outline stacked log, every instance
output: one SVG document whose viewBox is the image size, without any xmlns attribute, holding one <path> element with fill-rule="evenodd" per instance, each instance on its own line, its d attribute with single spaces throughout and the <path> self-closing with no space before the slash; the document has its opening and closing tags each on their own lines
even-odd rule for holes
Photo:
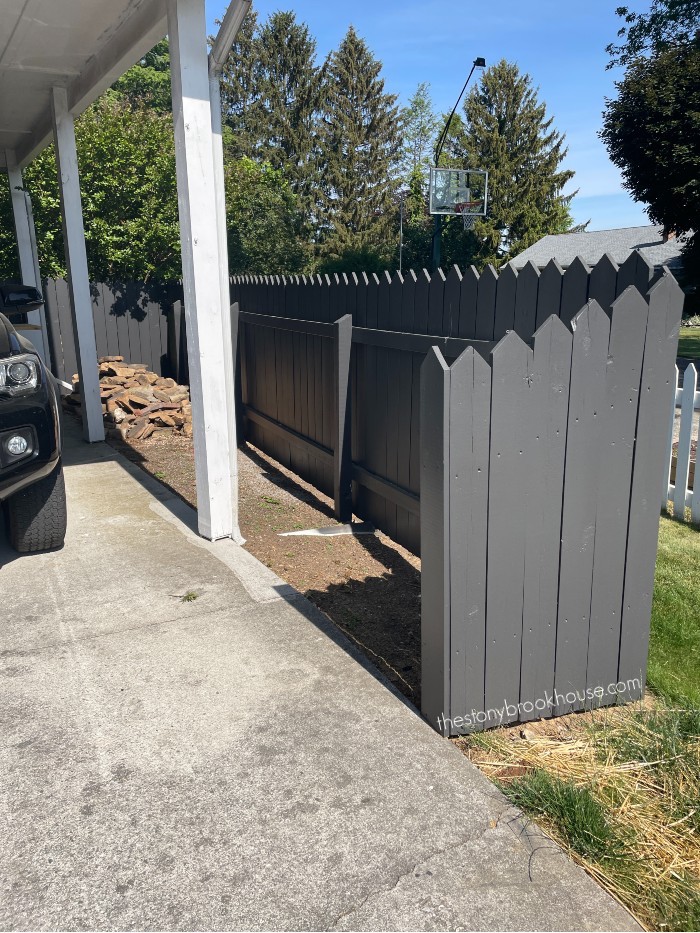
<svg viewBox="0 0 700 933">
<path fill-rule="evenodd" d="M 122 356 L 99 357 L 100 393 L 104 418 L 108 426 L 117 429 L 123 438 L 142 440 L 157 434 L 178 434 L 185 437 L 192 437 L 192 412 L 188 386 L 178 385 L 172 378 L 159 376 L 140 363 L 125 363 Z M 77 410 L 81 405 L 79 378 L 77 374 L 72 378 L 73 392 L 65 398 L 66 404 Z"/>
</svg>

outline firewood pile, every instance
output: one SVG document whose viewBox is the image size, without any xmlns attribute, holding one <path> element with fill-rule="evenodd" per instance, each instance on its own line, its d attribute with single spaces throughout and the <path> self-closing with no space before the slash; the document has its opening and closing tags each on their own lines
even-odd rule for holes
<svg viewBox="0 0 700 933">
<path fill-rule="evenodd" d="M 148 370 L 146 366 L 138 363 L 125 363 L 122 356 L 106 356 L 99 359 L 100 393 L 104 418 L 108 426 L 117 429 L 123 438 L 141 440 L 160 433 L 177 434 L 186 437 L 192 437 L 192 413 L 188 386 L 178 385 L 172 378 L 162 377 Z M 81 405 L 79 379 L 77 374 L 72 377 L 73 392 L 64 399 L 66 405 L 78 411 Z"/>
</svg>

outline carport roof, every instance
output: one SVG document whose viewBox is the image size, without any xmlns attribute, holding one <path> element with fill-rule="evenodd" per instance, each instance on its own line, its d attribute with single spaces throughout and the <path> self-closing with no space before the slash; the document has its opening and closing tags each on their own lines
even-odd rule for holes
<svg viewBox="0 0 700 933">
<path fill-rule="evenodd" d="M 2 0 L 2 14 L 0 18 L 0 168 L 6 165 L 6 150 L 14 151 L 18 163 L 23 167 L 51 140 L 51 88 L 57 86 L 67 88 L 69 109 L 75 116 L 80 113 L 167 33 L 165 0 Z"/>
</svg>

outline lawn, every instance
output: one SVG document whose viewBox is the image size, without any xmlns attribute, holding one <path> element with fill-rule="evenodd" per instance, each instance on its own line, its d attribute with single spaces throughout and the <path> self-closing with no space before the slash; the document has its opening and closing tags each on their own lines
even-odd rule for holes
<svg viewBox="0 0 700 933">
<path fill-rule="evenodd" d="M 678 356 L 693 359 L 700 359 L 700 327 L 681 327 L 678 346 Z"/>
<path fill-rule="evenodd" d="M 662 517 L 656 571 L 648 677 L 649 686 L 660 696 L 672 704 L 685 704 L 700 710 L 700 531 L 687 524 Z"/>
</svg>

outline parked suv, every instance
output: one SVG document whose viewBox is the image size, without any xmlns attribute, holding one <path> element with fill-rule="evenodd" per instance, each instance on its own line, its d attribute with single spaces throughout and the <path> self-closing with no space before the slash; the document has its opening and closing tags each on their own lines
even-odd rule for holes
<svg viewBox="0 0 700 933">
<path fill-rule="evenodd" d="M 67 521 L 65 491 L 61 459 L 60 395 L 55 379 L 45 366 L 33 345 L 16 330 L 11 321 L 42 305 L 41 294 L 33 287 L 2 282 L 0 286 L 0 503 L 6 512 L 10 543 L 19 552 L 34 552 L 63 546 Z"/>
</svg>

